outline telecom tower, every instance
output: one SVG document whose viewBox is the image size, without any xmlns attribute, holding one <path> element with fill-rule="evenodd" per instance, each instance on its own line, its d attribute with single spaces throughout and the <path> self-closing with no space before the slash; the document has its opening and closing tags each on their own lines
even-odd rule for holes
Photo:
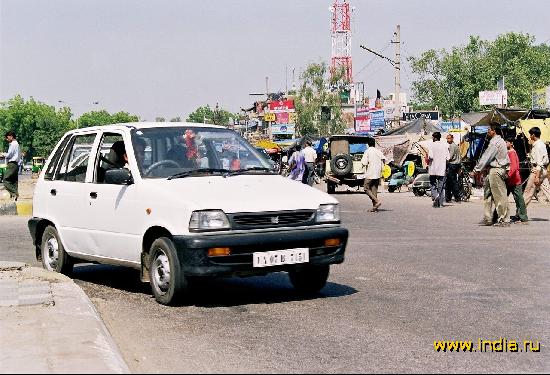
<svg viewBox="0 0 550 375">
<path fill-rule="evenodd" d="M 332 44 L 331 75 L 334 75 L 338 70 L 343 68 L 345 71 L 345 75 L 344 79 L 349 83 L 352 83 L 352 68 L 351 45 L 351 24 L 350 20 L 351 16 L 349 3 L 345 0 L 334 0 L 333 6 L 329 8 L 332 13 L 332 36 L 331 34 Z"/>
</svg>

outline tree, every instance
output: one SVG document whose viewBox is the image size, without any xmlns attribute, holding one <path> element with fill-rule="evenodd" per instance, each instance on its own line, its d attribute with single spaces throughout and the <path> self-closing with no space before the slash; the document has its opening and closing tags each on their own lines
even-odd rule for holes
<svg viewBox="0 0 550 375">
<path fill-rule="evenodd" d="M 70 120 L 72 115 L 70 109 L 65 107 L 58 110 L 54 107 L 37 101 L 32 98 L 26 101 L 19 95 L 0 105 L 0 133 L 3 135 L 6 131 L 11 130 L 15 132 L 19 143 L 21 152 L 26 152 L 27 157 L 38 156 L 48 156 L 64 133 L 74 128 L 74 123 Z M 3 149 L 7 149 L 7 144 L 3 143 Z"/>
<path fill-rule="evenodd" d="M 307 66 L 305 70 L 300 76 L 302 83 L 298 90 L 295 99 L 295 104 L 297 120 L 296 122 L 297 132 L 301 135 L 329 135 L 343 132 L 346 127 L 342 117 L 341 108 L 340 92 L 344 87 L 344 71 L 336 72 L 332 78 L 328 78 L 328 71 L 326 63 L 314 63 Z M 323 115 L 323 107 L 330 109 L 330 118 Z M 326 109 L 324 113 L 328 113 Z"/>
<path fill-rule="evenodd" d="M 181 119 L 178 115 L 177 117 L 170 119 L 170 122 L 181 122 Z"/>
<path fill-rule="evenodd" d="M 472 35 L 466 46 L 454 47 L 450 50 L 427 50 L 418 57 L 409 58 L 413 72 L 417 77 L 412 86 L 415 103 L 425 108 L 439 109 L 447 119 L 465 112 L 483 110 L 479 103 L 479 91 L 495 90 L 497 81 L 504 76 L 508 97 L 508 105 L 523 108 L 530 108 L 532 91 L 550 84 L 550 46 L 543 44 L 536 46 L 534 37 L 527 34 L 510 32 L 497 37 L 495 41 L 486 41 Z"/>
<path fill-rule="evenodd" d="M 130 115 L 129 113 L 121 111 L 113 114 L 111 114 L 105 110 L 99 111 L 93 111 L 85 113 L 80 116 L 78 120 L 78 127 L 82 128 L 94 126 L 99 126 L 111 124 L 135 122 L 139 121 L 138 116 L 134 115 Z"/>
<path fill-rule="evenodd" d="M 230 112 L 219 108 L 217 104 L 216 107 L 213 111 L 208 104 L 198 108 L 188 116 L 187 121 L 195 123 L 209 123 L 219 125 L 228 125 L 231 123 L 231 119 L 237 116 Z"/>
</svg>

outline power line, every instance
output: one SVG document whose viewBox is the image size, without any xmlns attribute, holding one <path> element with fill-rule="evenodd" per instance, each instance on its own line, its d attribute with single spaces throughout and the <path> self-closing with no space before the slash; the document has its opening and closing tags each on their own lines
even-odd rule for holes
<svg viewBox="0 0 550 375">
<path fill-rule="evenodd" d="M 354 75 L 354 79 L 356 77 L 362 72 L 369 66 L 378 58 L 375 56 L 364 66 Z M 380 51 L 383 52 L 391 45 L 391 41 Z"/>
</svg>

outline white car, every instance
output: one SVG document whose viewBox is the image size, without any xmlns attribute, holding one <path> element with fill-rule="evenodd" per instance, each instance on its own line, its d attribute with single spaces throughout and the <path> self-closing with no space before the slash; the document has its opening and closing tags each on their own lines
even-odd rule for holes
<svg viewBox="0 0 550 375">
<path fill-rule="evenodd" d="M 316 292 L 325 286 L 331 264 L 342 263 L 349 231 L 341 226 L 338 202 L 331 196 L 307 185 L 281 177 L 273 172 L 265 157 L 235 132 L 218 126 L 186 123 L 131 123 L 72 130 L 61 139 L 49 158 L 36 184 L 33 201 L 33 217 L 28 223 L 36 250 L 36 255 L 46 269 L 69 274 L 74 264 L 80 262 L 93 262 L 128 266 L 141 270 L 142 280 L 150 283 L 156 300 L 163 304 L 173 304 L 185 295 L 189 279 L 201 277 L 264 275 L 271 272 L 287 271 L 293 286 L 303 292 Z"/>
</svg>

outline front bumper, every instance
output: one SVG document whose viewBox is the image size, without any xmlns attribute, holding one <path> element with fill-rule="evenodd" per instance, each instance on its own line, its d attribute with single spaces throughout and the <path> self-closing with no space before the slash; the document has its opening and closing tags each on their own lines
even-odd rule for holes
<svg viewBox="0 0 550 375">
<path fill-rule="evenodd" d="M 264 275 L 271 272 L 285 271 L 309 265 L 322 265 L 343 263 L 348 234 L 348 230 L 341 227 L 324 227 L 320 228 L 304 228 L 281 231 L 275 231 L 240 233 L 233 233 L 214 235 L 173 236 L 173 241 L 177 251 L 181 266 L 185 274 L 189 276 L 241 276 Z M 293 248 L 309 248 L 309 263 L 256 268 L 252 264 L 254 252 L 288 249 Z M 208 256 L 208 248 L 229 247 L 232 255 L 211 257 Z M 341 242 L 339 246 L 325 247 L 324 240 L 338 238 Z"/>
</svg>

